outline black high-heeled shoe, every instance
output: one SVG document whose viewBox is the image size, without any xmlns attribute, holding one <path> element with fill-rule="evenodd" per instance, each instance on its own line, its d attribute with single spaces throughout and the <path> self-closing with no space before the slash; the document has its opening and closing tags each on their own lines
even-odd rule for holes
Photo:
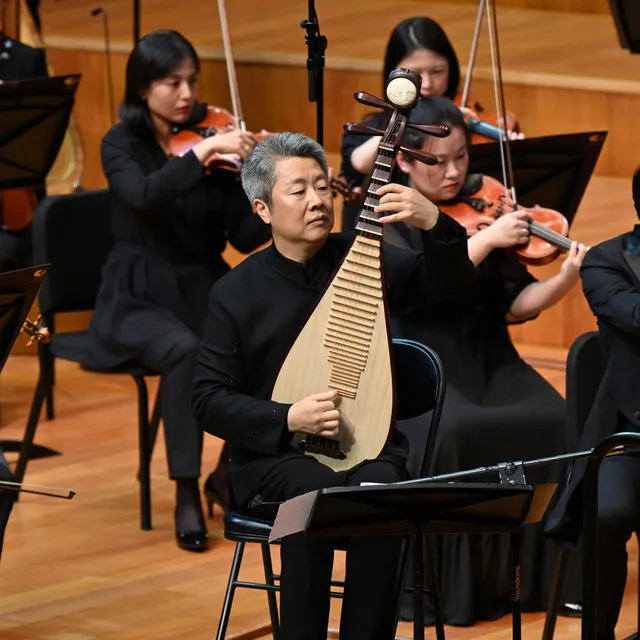
<svg viewBox="0 0 640 640">
<path fill-rule="evenodd" d="M 208 509 L 208 516 L 212 519 L 214 511 L 214 504 L 217 504 L 225 513 L 229 511 L 229 507 L 228 486 L 221 486 L 223 483 L 217 478 L 215 470 L 208 477 L 204 485 L 204 492 Z"/>
<path fill-rule="evenodd" d="M 178 503 L 174 513 L 176 542 L 181 549 L 198 552 L 205 551 L 208 547 L 208 534 L 204 516 L 202 512 L 199 497 L 196 504 L 190 501 L 183 501 Z M 190 509 L 198 510 L 193 519 L 194 514 L 185 514 L 184 511 Z M 181 513 L 188 516 L 181 519 Z"/>
</svg>

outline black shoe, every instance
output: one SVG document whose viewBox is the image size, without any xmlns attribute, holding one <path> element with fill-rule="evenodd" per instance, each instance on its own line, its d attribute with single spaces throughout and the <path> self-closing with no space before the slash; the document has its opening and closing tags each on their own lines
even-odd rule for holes
<svg viewBox="0 0 640 640">
<path fill-rule="evenodd" d="M 175 535 L 178 546 L 183 549 L 196 552 L 205 551 L 208 547 L 208 535 L 204 517 L 202 511 L 199 493 L 196 488 L 195 496 L 182 497 L 178 500 L 174 515 L 175 523 Z"/>
<path fill-rule="evenodd" d="M 229 512 L 229 499 L 228 478 L 222 478 L 215 471 L 210 474 L 205 483 L 204 488 L 204 492 L 208 508 L 208 516 L 213 518 L 213 505 L 216 504 L 225 512 Z"/>
<path fill-rule="evenodd" d="M 178 546 L 182 549 L 197 552 L 201 552 L 207 550 L 208 546 L 208 535 L 206 531 L 197 531 L 185 533 L 176 530 L 176 539 Z"/>
<path fill-rule="evenodd" d="M 561 603 L 558 611 L 558 615 L 565 617 L 576 618 L 582 618 L 582 607 L 581 603 Z"/>
</svg>

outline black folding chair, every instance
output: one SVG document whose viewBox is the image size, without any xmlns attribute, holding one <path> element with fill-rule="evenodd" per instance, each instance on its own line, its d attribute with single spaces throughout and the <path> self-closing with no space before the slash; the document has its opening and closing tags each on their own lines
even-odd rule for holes
<svg viewBox="0 0 640 640">
<path fill-rule="evenodd" d="M 38 300 L 44 323 L 51 335 L 50 343 L 39 343 L 39 374 L 15 473 L 18 482 L 22 482 L 29 459 L 33 457 L 34 439 L 44 401 L 47 400 L 47 418 L 53 418 L 54 412 L 53 397 L 55 377 L 54 370 L 56 358 L 83 364 L 86 359 L 87 331 L 56 333 L 55 315 L 65 312 L 92 311 L 101 281 L 101 271 L 113 244 L 110 216 L 110 198 L 108 190 L 95 190 L 45 198 L 36 209 L 33 224 L 34 259 L 37 264 L 51 264 L 50 270 L 41 288 Z M 149 419 L 149 402 L 146 378 L 159 375 L 133 361 L 115 369 L 103 370 L 91 369 L 96 372 L 127 374 L 133 378 L 138 394 L 139 470 L 141 517 L 141 529 L 151 530 L 150 466 L 152 449 L 160 417 L 160 403 L 156 401 L 153 416 Z"/>
<path fill-rule="evenodd" d="M 605 368 L 604 358 L 598 332 L 592 331 L 580 335 L 573 343 L 568 353 L 566 368 L 566 445 L 569 452 L 578 451 L 579 442 L 603 376 Z M 571 553 L 569 549 L 560 547 L 558 551 L 552 587 L 549 598 L 542 640 L 549 640 L 553 638 L 563 591 L 568 561 Z"/>
<path fill-rule="evenodd" d="M 445 392 L 444 376 L 439 358 L 431 349 L 419 343 L 409 340 L 393 339 L 393 357 L 395 368 L 397 395 L 396 410 L 397 428 L 403 432 L 404 422 L 432 411 L 429 430 L 422 429 L 419 435 L 412 429 L 406 434 L 415 450 L 420 452 L 418 456 L 412 456 L 409 471 L 413 476 L 424 468 L 428 468 L 435 444 Z M 271 529 L 271 523 L 252 518 L 233 509 L 224 516 L 224 534 L 227 539 L 236 542 L 236 546 L 216 638 L 221 640 L 225 637 L 236 588 L 258 589 L 267 592 L 270 617 L 270 625 L 274 640 L 279 640 L 279 616 L 275 594 L 279 589 L 279 575 L 274 573 L 268 540 Z M 239 581 L 239 575 L 246 543 L 257 543 L 261 545 L 265 582 Z M 399 613 L 410 549 L 410 545 L 405 543 L 403 559 L 397 575 L 397 614 Z M 344 585 L 342 581 L 332 581 L 331 597 L 341 598 Z M 431 580 L 435 609 L 439 612 L 440 606 L 436 584 Z M 429 555 L 430 545 L 426 545 L 428 576 L 432 576 L 433 559 Z M 234 636 L 236 640 L 253 635 L 256 629 Z M 444 638 L 441 617 L 435 623 Z M 264 634 L 270 630 L 266 628 L 259 631 Z"/>
</svg>

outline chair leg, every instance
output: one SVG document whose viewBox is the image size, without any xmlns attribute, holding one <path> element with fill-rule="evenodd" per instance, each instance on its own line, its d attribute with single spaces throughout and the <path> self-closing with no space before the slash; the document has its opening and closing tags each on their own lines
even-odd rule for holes
<svg viewBox="0 0 640 640">
<path fill-rule="evenodd" d="M 150 457 L 153 453 L 161 418 L 161 403 L 160 386 L 159 386 L 155 401 L 150 423 L 150 445 L 149 443 L 150 451 Z"/>
<path fill-rule="evenodd" d="M 558 613 L 560 605 L 569 554 L 568 550 L 564 548 L 559 548 L 557 556 L 552 587 L 549 597 L 542 640 L 552 640 L 554 636 Z"/>
<path fill-rule="evenodd" d="M 149 425 L 149 431 L 148 438 L 149 442 L 148 446 L 149 456 L 149 462 L 150 462 L 153 454 L 161 417 L 161 404 L 159 392 L 155 401 L 154 408 Z M 137 479 L 140 480 L 141 474 L 141 468 L 138 469 Z"/>
<path fill-rule="evenodd" d="M 245 542 L 237 542 L 235 550 L 222 610 L 217 633 L 216 640 L 224 640 L 227 628 L 239 573 L 245 546 Z"/>
<path fill-rule="evenodd" d="M 424 534 L 422 528 L 419 527 L 416 533 L 413 534 L 414 573 L 414 590 L 413 594 L 414 600 L 414 619 L 413 623 L 414 631 L 414 640 L 424 640 L 425 636 L 424 615 L 424 591 L 425 587 L 424 582 Z"/>
<path fill-rule="evenodd" d="M 55 358 L 52 354 L 48 345 L 44 344 L 38 344 L 38 353 L 40 369 L 46 381 L 45 393 L 46 407 L 46 416 L 47 420 L 54 420 L 54 395 L 55 373 Z"/>
<path fill-rule="evenodd" d="M 273 590 L 267 590 L 267 594 L 272 630 L 273 640 L 279 640 L 280 636 L 279 617 L 276 595 Z M 274 576 L 269 543 L 262 543 L 261 546 L 265 579 L 265 583 L 270 586 L 275 586 L 273 576 Z"/>
<path fill-rule="evenodd" d="M 37 383 L 28 418 L 16 468 L 14 474 L 18 483 L 22 482 L 25 474 L 28 461 L 32 454 L 33 443 L 40 416 L 41 411 L 46 392 L 46 376 L 41 373 Z"/>
<path fill-rule="evenodd" d="M 427 585 L 430 590 L 434 612 L 434 621 L 436 632 L 436 636 L 437 640 L 445 640 L 445 634 L 441 600 L 437 575 L 435 555 L 429 537 L 425 537 L 424 542 L 424 546 L 426 557 Z"/>
<path fill-rule="evenodd" d="M 138 390 L 138 411 L 139 441 L 139 468 L 140 502 L 141 530 L 152 530 L 151 515 L 151 498 L 150 473 L 151 451 L 150 453 L 148 394 L 146 383 L 143 377 L 139 376 L 133 376 L 135 382 Z"/>
</svg>

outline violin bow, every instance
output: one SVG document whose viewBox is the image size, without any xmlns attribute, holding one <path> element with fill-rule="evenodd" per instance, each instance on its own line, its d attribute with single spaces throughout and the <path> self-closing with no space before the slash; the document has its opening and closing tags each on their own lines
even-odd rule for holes
<svg viewBox="0 0 640 640">
<path fill-rule="evenodd" d="M 479 0 L 478 12 L 472 42 L 469 61 L 460 106 L 465 107 L 467 102 L 470 84 L 476 57 L 479 38 L 485 11 L 488 16 L 488 29 L 494 90 L 495 107 L 498 118 L 499 127 L 502 133 L 499 139 L 503 180 L 506 192 L 511 191 L 511 196 L 514 207 L 517 207 L 517 199 L 509 139 L 507 134 L 506 127 L 507 120 L 501 64 L 497 23 L 495 0 Z"/>
<path fill-rule="evenodd" d="M 73 490 L 54 487 L 35 485 L 31 485 L 22 483 L 7 481 L 0 481 L 0 490 L 10 490 L 18 492 L 40 495 L 68 500 L 70 500 L 77 494 Z"/>
<path fill-rule="evenodd" d="M 246 126 L 241 105 L 234 59 L 231 43 L 230 34 L 228 24 L 225 0 L 218 0 L 218 8 L 224 51 L 232 105 L 233 114 L 236 120 L 238 126 L 242 131 L 246 131 Z"/>
</svg>

